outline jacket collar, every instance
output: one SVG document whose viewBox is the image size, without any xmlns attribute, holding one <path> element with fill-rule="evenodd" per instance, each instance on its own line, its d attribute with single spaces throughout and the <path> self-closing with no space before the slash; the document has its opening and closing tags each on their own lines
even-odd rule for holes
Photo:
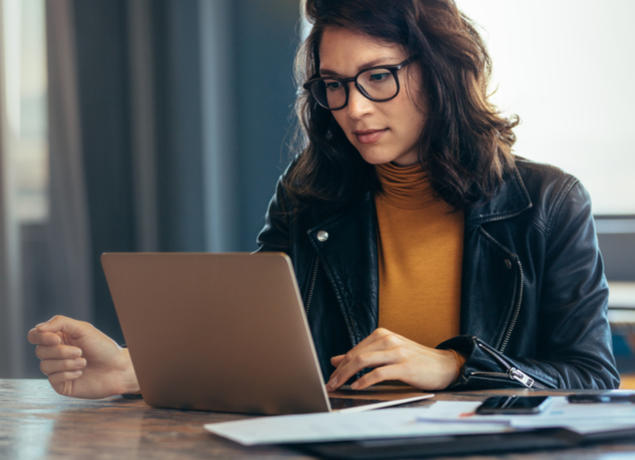
<svg viewBox="0 0 635 460">
<path fill-rule="evenodd" d="M 518 168 L 514 166 L 512 170 L 507 173 L 502 184 L 498 188 L 492 197 L 478 202 L 468 208 L 465 212 L 465 226 L 477 226 L 484 223 L 501 220 L 514 217 L 532 208 L 533 204 Z M 349 207 L 344 211 L 337 212 L 325 218 L 319 218 L 313 221 L 320 222 L 311 230 L 313 231 L 326 226 L 331 227 L 340 225 L 353 218 L 352 214 L 357 214 L 361 211 L 375 212 L 372 192 L 367 192 L 354 208 Z"/>
<path fill-rule="evenodd" d="M 469 207 L 465 212 L 465 226 L 475 226 L 485 223 L 514 217 L 532 208 L 533 203 L 518 168 L 515 166 L 506 174 L 503 182 L 498 188 L 492 197 L 478 202 Z M 348 207 L 343 211 L 339 211 L 325 217 L 314 219 L 317 223 L 308 233 L 316 232 L 318 228 L 338 226 L 358 216 L 350 215 L 375 211 L 372 192 L 366 192 L 361 200 L 353 207 Z"/>
<path fill-rule="evenodd" d="M 306 232 L 320 259 L 324 270 L 333 285 L 354 346 L 377 327 L 378 295 L 377 226 L 373 195 L 369 191 L 356 204 L 325 219 L 320 219 L 320 223 Z M 359 267 L 368 267 L 371 269 L 355 270 Z"/>
<path fill-rule="evenodd" d="M 499 187 L 493 196 L 486 200 L 480 201 L 468 208 L 465 212 L 465 222 L 466 226 L 477 226 L 489 222 L 512 218 L 533 207 L 531 199 L 518 169 L 514 166 L 512 170 L 506 176 L 504 181 Z"/>
</svg>

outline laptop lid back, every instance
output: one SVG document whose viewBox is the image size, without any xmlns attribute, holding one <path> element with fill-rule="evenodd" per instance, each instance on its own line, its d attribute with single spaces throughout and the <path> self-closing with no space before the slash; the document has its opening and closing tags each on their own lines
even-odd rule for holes
<svg viewBox="0 0 635 460">
<path fill-rule="evenodd" d="M 206 253 L 104 253 L 102 257 L 102 264 L 144 399 L 150 406 L 250 413 L 277 414 L 329 411 L 329 403 L 290 259 L 282 253 L 247 254 L 243 253 L 212 254 Z"/>
</svg>

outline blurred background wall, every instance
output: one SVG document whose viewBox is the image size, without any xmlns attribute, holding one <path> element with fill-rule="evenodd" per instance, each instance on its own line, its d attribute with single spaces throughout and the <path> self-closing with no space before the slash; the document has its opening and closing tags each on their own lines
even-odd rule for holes
<svg viewBox="0 0 635 460">
<path fill-rule="evenodd" d="M 255 239 L 276 180 L 288 160 L 287 141 L 292 137 L 294 124 L 291 109 L 295 93 L 291 64 L 299 38 L 299 3 L 293 0 L 3 0 L 3 36 L 5 43 L 30 47 L 31 57 L 5 56 L 3 76 L 10 75 L 3 96 L 9 107 L 3 125 L 4 153 L 0 207 L 0 281 L 0 377 L 41 375 L 24 333 L 34 324 L 58 313 L 89 320 L 121 343 L 122 339 L 99 262 L 99 255 L 105 251 L 249 251 L 255 249 Z M 43 80 L 29 85 L 30 74 L 41 72 Z M 33 151 L 28 164 L 24 164 L 25 151 Z"/>
</svg>

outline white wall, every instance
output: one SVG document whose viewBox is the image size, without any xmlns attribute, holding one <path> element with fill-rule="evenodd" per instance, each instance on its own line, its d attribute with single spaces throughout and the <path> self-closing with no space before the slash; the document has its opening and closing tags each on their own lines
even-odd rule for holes
<svg viewBox="0 0 635 460">
<path fill-rule="evenodd" d="M 497 89 L 493 99 L 504 112 L 520 114 L 521 124 L 517 129 L 516 153 L 529 158 L 558 165 L 581 179 L 593 196 L 595 213 L 635 213 L 635 128 L 635 0 L 457 0 L 458 6 L 479 25 L 495 66 L 491 89 Z"/>
</svg>

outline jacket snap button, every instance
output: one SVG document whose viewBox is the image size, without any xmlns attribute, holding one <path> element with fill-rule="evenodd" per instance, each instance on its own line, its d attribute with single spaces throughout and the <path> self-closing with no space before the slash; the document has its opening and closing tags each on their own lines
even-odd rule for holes
<svg viewBox="0 0 635 460">
<path fill-rule="evenodd" d="M 510 260 L 511 259 L 505 259 L 505 265 L 507 269 L 511 269 L 512 268 L 512 264 Z"/>
<path fill-rule="evenodd" d="M 324 242 L 328 240 L 329 236 L 328 232 L 323 230 L 319 230 L 317 234 L 317 240 L 320 242 Z"/>
</svg>

